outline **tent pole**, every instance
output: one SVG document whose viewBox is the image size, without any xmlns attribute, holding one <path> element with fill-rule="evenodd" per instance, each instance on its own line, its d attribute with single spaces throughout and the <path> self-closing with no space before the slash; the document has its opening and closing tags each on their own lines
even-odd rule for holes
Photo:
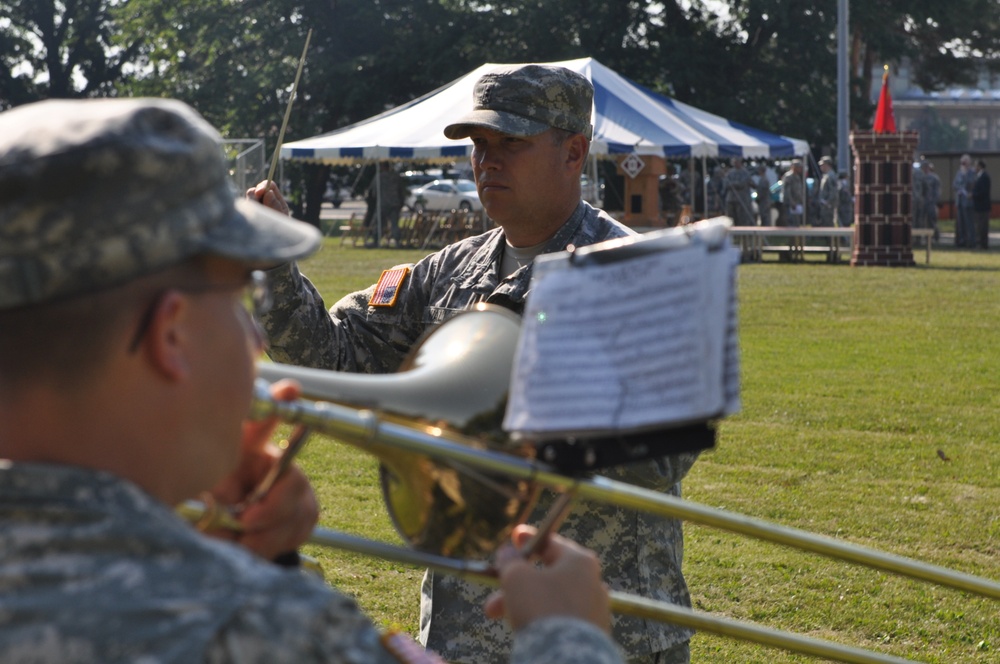
<svg viewBox="0 0 1000 664">
<path fill-rule="evenodd" d="M 375 173 L 376 183 L 376 215 L 377 219 L 376 226 L 376 240 L 375 244 L 376 248 L 380 246 L 382 234 L 382 203 L 381 180 L 381 160 L 377 160 Z"/>
<path fill-rule="evenodd" d="M 689 200 L 691 207 L 689 221 L 694 221 L 694 212 L 696 193 L 696 179 L 695 162 L 693 154 L 689 154 L 690 190 Z"/>
<path fill-rule="evenodd" d="M 708 215 L 708 189 L 707 184 L 703 184 L 703 213 L 705 219 Z M 707 160 L 704 154 L 702 157 L 702 182 L 705 183 L 707 175 Z"/>
<path fill-rule="evenodd" d="M 802 184 L 804 195 L 803 194 L 804 203 L 803 207 L 802 224 L 804 226 L 809 225 L 810 221 L 808 216 L 809 204 L 809 194 L 807 181 L 809 169 L 809 161 L 812 155 L 806 155 L 804 162 L 804 167 L 802 170 Z"/>
</svg>

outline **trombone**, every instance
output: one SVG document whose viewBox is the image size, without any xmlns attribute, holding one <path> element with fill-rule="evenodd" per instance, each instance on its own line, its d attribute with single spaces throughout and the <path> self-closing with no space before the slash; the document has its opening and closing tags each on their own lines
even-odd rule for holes
<svg viewBox="0 0 1000 664">
<path fill-rule="evenodd" d="M 415 347 L 397 374 L 382 376 L 348 374 L 267 363 L 259 363 L 252 415 L 257 418 L 276 416 L 289 424 L 304 425 L 376 455 L 380 463 L 380 483 L 390 517 L 410 549 L 379 543 L 323 529 L 314 530 L 311 542 L 462 576 L 487 583 L 493 581 L 488 563 L 469 559 L 489 555 L 531 511 L 541 487 L 579 497 L 710 526 L 999 600 L 1000 583 L 949 569 L 714 508 L 595 475 L 569 475 L 539 457 L 530 442 L 512 439 L 500 430 L 519 325 L 517 317 L 502 309 L 483 306 L 448 320 Z M 734 620 L 612 591 L 612 609 L 617 613 L 659 620 L 835 661 L 865 663 L 910 661 Z M 267 385 L 283 377 L 299 381 L 304 398 L 290 402 L 272 400 Z"/>
</svg>

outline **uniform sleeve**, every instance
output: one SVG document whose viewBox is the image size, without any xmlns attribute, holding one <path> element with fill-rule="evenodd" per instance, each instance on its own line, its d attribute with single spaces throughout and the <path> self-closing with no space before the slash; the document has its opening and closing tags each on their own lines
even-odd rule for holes
<svg viewBox="0 0 1000 664">
<path fill-rule="evenodd" d="M 621 652 L 615 643 L 604 633 L 595 627 L 581 620 L 565 617 L 551 617 L 535 621 L 516 634 L 510 660 L 511 664 L 563 664 L 570 661 L 576 664 L 621 664 L 624 660 Z"/>
<path fill-rule="evenodd" d="M 290 263 L 270 270 L 267 274 L 274 301 L 269 311 L 259 318 L 267 337 L 268 355 L 276 362 L 301 365 L 314 368 L 348 370 L 340 365 L 336 329 L 326 310 L 323 299 L 310 281 L 302 275 L 296 263 Z"/>
<path fill-rule="evenodd" d="M 268 340 L 268 356 L 277 362 L 330 370 L 369 373 L 388 373 L 396 371 L 403 359 L 423 332 L 425 299 L 422 286 L 427 266 L 405 266 L 411 269 L 402 286 L 397 304 L 392 307 L 378 308 L 370 312 L 368 304 L 376 285 L 345 296 L 327 311 L 324 301 L 314 286 L 299 270 L 294 263 L 268 271 L 274 302 L 269 312 L 260 319 Z"/>
</svg>

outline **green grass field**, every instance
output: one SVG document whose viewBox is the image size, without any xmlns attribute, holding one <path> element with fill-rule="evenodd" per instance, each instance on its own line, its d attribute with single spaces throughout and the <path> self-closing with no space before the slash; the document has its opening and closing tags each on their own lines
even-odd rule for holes
<svg viewBox="0 0 1000 664">
<path fill-rule="evenodd" d="M 960 252 L 939 248 L 929 264 L 910 268 L 859 268 L 821 263 L 743 265 L 739 273 L 743 411 L 723 422 L 716 448 L 704 453 L 683 485 L 687 499 L 1000 581 L 1000 252 Z M 950 590 L 697 525 L 686 524 L 685 570 L 696 609 L 925 662 L 1000 662 L 1000 602 Z M 391 542 L 398 542 L 382 504 L 373 457 L 318 436 L 303 454 L 302 463 L 319 491 L 323 525 Z M 310 546 L 306 552 L 320 560 L 329 583 L 355 596 L 377 622 L 416 633 L 421 570 Z M 302 267 L 330 302 L 351 290 L 374 283 L 382 268 L 421 257 L 421 252 L 343 248 L 333 239 Z M 813 659 L 731 639 L 700 634 L 692 642 L 693 661 L 700 663 L 805 662 Z"/>
</svg>

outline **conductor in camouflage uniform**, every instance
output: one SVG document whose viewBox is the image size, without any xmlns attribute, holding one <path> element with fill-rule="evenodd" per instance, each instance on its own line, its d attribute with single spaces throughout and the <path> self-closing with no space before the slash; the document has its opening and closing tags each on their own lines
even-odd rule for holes
<svg viewBox="0 0 1000 664">
<path fill-rule="evenodd" d="M 333 591 L 317 577 L 294 568 L 294 552 L 316 524 L 317 506 L 309 482 L 292 464 L 261 498 L 234 515 L 240 526 L 210 537 L 175 514 L 174 505 L 201 495 L 223 505 L 239 505 L 277 463 L 279 451 L 267 443 L 276 421 L 246 422 L 262 340 L 243 297 L 264 305 L 264 290 L 253 272 L 307 256 L 320 245 L 317 230 L 236 196 L 214 130 L 188 106 L 171 100 L 118 99 L 41 102 L 0 113 L 0 661 L 42 664 L 332 662 L 416 661 L 404 654 L 421 649 L 400 635 L 380 634 L 350 598 Z M 490 603 L 491 616 L 503 609 L 517 632 L 514 662 L 615 662 L 621 659 L 607 633 L 610 617 L 596 557 L 560 537 L 542 550 L 543 568 L 515 557 L 499 561 L 504 604 Z M 274 399 L 296 398 L 298 389 L 288 381 L 270 387 Z"/>
<path fill-rule="evenodd" d="M 483 75 L 474 87 L 472 112 L 443 130 L 448 139 L 471 138 L 474 178 L 486 212 L 499 228 L 459 241 L 411 265 L 402 265 L 384 274 L 379 284 L 342 298 L 327 311 L 318 292 L 294 265 L 273 271 L 276 304 L 262 320 L 269 337 L 271 357 L 277 361 L 335 370 L 375 373 L 394 372 L 411 347 L 427 330 L 480 302 L 493 303 L 521 313 L 529 288 L 534 257 L 635 233 L 581 199 L 580 176 L 589 152 L 593 87 L 585 77 L 564 68 L 538 65 L 504 66 Z M 598 553 L 610 588 L 690 607 L 690 599 L 682 573 L 682 528 L 679 520 L 646 515 L 612 506 L 586 503 L 575 507 L 559 530 Z M 481 664 L 498 661 L 509 647 L 510 633 L 502 624 L 482 620 L 476 609 L 485 597 L 484 589 L 458 579 L 428 572 L 422 585 L 421 641 L 450 661 Z M 613 635 L 633 662 L 688 662 L 691 629 L 636 618 L 620 617 L 613 622 Z M 696 453 L 664 457 L 610 471 L 610 477 L 679 496 L 680 482 L 695 461 Z M 261 200 L 272 192 L 262 185 L 247 194 Z M 545 500 L 532 519 L 538 521 L 550 500 Z"/>
</svg>

